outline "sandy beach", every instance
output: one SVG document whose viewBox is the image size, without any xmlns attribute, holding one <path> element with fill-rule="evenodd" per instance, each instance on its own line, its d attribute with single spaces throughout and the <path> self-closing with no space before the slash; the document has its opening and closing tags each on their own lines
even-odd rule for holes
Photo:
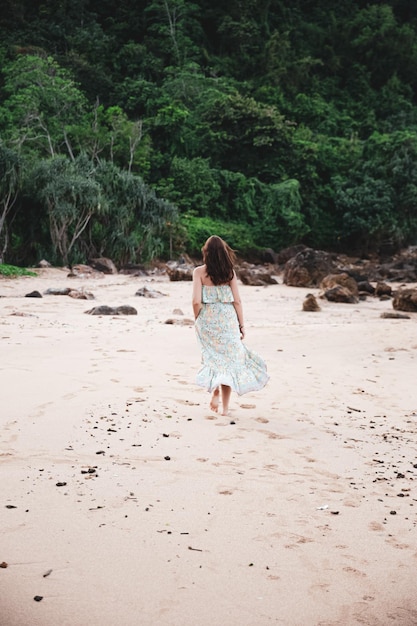
<svg viewBox="0 0 417 626">
<path fill-rule="evenodd" d="M 163 275 L 133 277 L 121 275 L 68 279 L 66 269 L 37 270 L 39 276 L 0 280 L 0 457 L 2 482 L 0 508 L 0 626 L 296 626 L 416 626 L 417 617 L 417 313 L 407 320 L 381 319 L 380 313 L 393 310 L 391 302 L 370 297 L 359 304 L 338 304 L 320 300 L 321 312 L 302 312 L 305 294 L 320 291 L 278 285 L 263 287 L 240 286 L 246 320 L 246 343 L 266 360 L 271 381 L 263 391 L 232 398 L 230 418 L 209 411 L 209 394 L 194 384 L 201 358 L 191 318 L 191 282 L 171 282 Z M 99 305 L 136 307 L 137 316 L 92 316 L 84 312 Z M 84 288 L 96 297 L 90 301 L 44 294 L 48 288 Z M 143 286 L 166 294 L 154 299 L 134 295 Z M 38 289 L 43 298 L 23 297 Z M 166 324 L 167 319 L 189 323 Z"/>
</svg>

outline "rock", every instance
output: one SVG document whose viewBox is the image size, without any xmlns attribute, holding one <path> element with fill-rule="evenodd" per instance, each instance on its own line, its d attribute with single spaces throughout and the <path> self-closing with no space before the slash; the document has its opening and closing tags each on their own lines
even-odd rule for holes
<svg viewBox="0 0 417 626">
<path fill-rule="evenodd" d="M 8 567 L 8 563 L 4 561 L 0 563 L 0 568 L 3 568 L 4 569 Z"/>
<path fill-rule="evenodd" d="M 25 297 L 32 298 L 42 298 L 42 296 L 39 291 L 35 290 L 25 295 Z"/>
<path fill-rule="evenodd" d="M 303 244 L 299 244 L 297 245 L 291 246 L 281 250 L 276 256 L 276 260 L 274 262 L 280 265 L 285 265 L 286 262 L 297 255 L 300 252 L 308 248 Z"/>
<path fill-rule="evenodd" d="M 193 320 L 188 318 L 182 319 L 168 318 L 165 322 L 165 324 L 175 325 L 186 326 L 191 326 L 195 325 Z"/>
<path fill-rule="evenodd" d="M 274 250 L 270 248 L 267 248 L 262 251 L 261 257 L 262 255 L 262 261 L 266 263 L 274 264 L 278 264 L 278 260 L 279 256 Z"/>
<path fill-rule="evenodd" d="M 168 295 L 156 290 L 148 289 L 145 285 L 145 287 L 138 289 L 138 290 L 135 295 L 138 296 L 149 298 L 159 298 Z"/>
<path fill-rule="evenodd" d="M 321 310 L 321 309 L 317 301 L 315 296 L 313 294 L 309 293 L 310 294 L 307 294 L 303 303 L 302 309 L 303 311 L 312 312 L 316 312 Z"/>
<path fill-rule="evenodd" d="M 67 295 L 70 293 L 71 289 L 72 288 L 48 288 L 44 293 L 44 294 L 49 295 Z"/>
<path fill-rule="evenodd" d="M 357 303 L 359 299 L 348 290 L 340 285 L 336 285 L 335 287 L 324 292 L 323 297 L 331 302 L 346 303 Z"/>
<path fill-rule="evenodd" d="M 85 311 L 86 314 L 95 315 L 110 315 L 114 316 L 119 315 L 137 315 L 137 310 L 133 307 L 127 305 L 123 305 L 118 307 L 110 307 L 106 305 L 102 305 L 95 307 L 91 310 Z"/>
<path fill-rule="evenodd" d="M 90 292 L 89 292 L 82 290 L 71 289 L 67 295 L 75 299 L 91 300 L 95 299 L 94 295 Z"/>
<path fill-rule="evenodd" d="M 333 272 L 335 268 L 335 264 L 331 255 L 326 252 L 309 248 L 305 248 L 299 252 L 292 258 L 287 261 L 284 268 L 284 273 L 283 280 L 286 285 L 298 287 L 309 287 L 318 286 L 325 276 Z"/>
<path fill-rule="evenodd" d="M 400 289 L 394 293 L 392 304 L 393 308 L 397 310 L 405 311 L 410 312 L 417 312 L 417 288 L 408 288 L 404 289 Z"/>
<path fill-rule="evenodd" d="M 88 263 L 92 268 L 105 274 L 117 274 L 118 272 L 116 266 L 112 260 L 104 257 L 99 258 L 89 259 Z"/>
<path fill-rule="evenodd" d="M 105 305 L 101 305 L 96 307 L 84 312 L 87 314 L 94 315 L 117 315 L 116 308 Z"/>
<path fill-rule="evenodd" d="M 137 315 L 137 311 L 134 307 L 127 305 L 123 305 L 116 307 L 117 314 L 120 315 Z"/>
<path fill-rule="evenodd" d="M 235 270 L 238 277 L 244 285 L 257 286 L 263 286 L 271 284 L 278 284 L 277 280 L 274 276 L 274 270 L 264 266 L 257 266 L 246 264 L 244 264 Z"/>
<path fill-rule="evenodd" d="M 377 282 L 377 284 L 375 288 L 375 295 L 380 297 L 381 296 L 391 296 L 392 294 L 392 287 L 383 282 Z"/>
<path fill-rule="evenodd" d="M 410 316 L 405 314 L 398 313 L 392 312 L 384 312 L 382 313 L 381 313 L 380 317 L 386 319 L 410 319 Z"/>
<path fill-rule="evenodd" d="M 76 277 L 81 278 L 99 278 L 104 276 L 103 272 L 98 272 L 88 265 L 79 264 L 72 266 L 70 273 L 68 274 L 68 278 L 72 278 Z"/>
<path fill-rule="evenodd" d="M 37 265 L 38 268 L 48 268 L 52 267 L 50 263 L 44 259 L 40 261 L 39 262 Z"/>
<path fill-rule="evenodd" d="M 192 281 L 194 268 L 195 266 L 191 264 L 186 263 L 168 262 L 166 265 L 166 271 L 171 282 L 172 281 Z"/>
<path fill-rule="evenodd" d="M 373 296 L 375 292 L 375 288 L 370 282 L 366 281 L 359 281 L 357 284 L 359 292 L 367 293 Z"/>
<path fill-rule="evenodd" d="M 324 277 L 320 284 L 320 287 L 325 290 L 330 289 L 338 285 L 342 286 L 349 291 L 355 296 L 358 296 L 358 285 L 355 279 L 350 276 L 346 273 L 340 273 L 336 274 L 330 274 Z"/>
<path fill-rule="evenodd" d="M 135 276 L 148 276 L 149 272 L 147 268 L 143 265 L 133 264 L 126 264 L 121 267 L 119 271 L 120 274 L 125 274 Z"/>
</svg>

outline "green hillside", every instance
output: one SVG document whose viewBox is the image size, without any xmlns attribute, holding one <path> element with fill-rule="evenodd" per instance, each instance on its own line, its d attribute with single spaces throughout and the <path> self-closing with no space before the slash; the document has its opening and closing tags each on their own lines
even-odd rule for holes
<svg viewBox="0 0 417 626">
<path fill-rule="evenodd" d="M 411 0 L 383 2 L 312 0 L 194 0 L 118 0 L 5 0 L 0 19 L 0 256 L 4 263 L 30 265 L 43 257 L 54 263 L 73 263 L 104 254 L 120 264 L 172 257 L 184 252 L 195 254 L 209 234 L 220 234 L 243 255 L 268 247 L 278 250 L 298 242 L 324 249 L 365 255 L 417 243 L 417 4 Z"/>
</svg>

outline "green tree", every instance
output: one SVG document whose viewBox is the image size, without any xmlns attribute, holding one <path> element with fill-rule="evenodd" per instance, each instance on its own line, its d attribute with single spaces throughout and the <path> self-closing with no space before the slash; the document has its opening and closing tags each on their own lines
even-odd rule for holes
<svg viewBox="0 0 417 626">
<path fill-rule="evenodd" d="M 86 114 L 86 99 L 69 75 L 51 58 L 29 55 L 20 55 L 3 69 L 4 81 L 3 92 L 7 95 L 0 111 L 0 126 L 4 139 L 17 149 L 42 157 L 48 156 L 53 157 L 64 150 L 73 158 L 73 151 L 69 129 Z"/>
<path fill-rule="evenodd" d="M 72 161 L 62 155 L 40 163 L 33 171 L 33 190 L 35 198 L 44 206 L 48 214 L 50 234 L 54 252 L 65 264 L 69 262 L 75 246 L 83 234 L 93 216 L 101 211 L 102 194 L 100 186 L 95 180 L 89 161 L 83 158 Z"/>
<path fill-rule="evenodd" d="M 0 141 L 0 263 L 2 263 L 7 251 L 9 243 L 9 226 L 8 221 L 14 208 L 16 207 L 16 203 L 20 189 L 21 165 L 21 160 L 16 152 L 9 149 Z"/>
<path fill-rule="evenodd" d="M 90 230 L 91 234 L 90 238 L 95 248 L 100 254 L 105 253 L 115 259 L 121 264 L 143 262 L 151 259 L 158 255 L 168 254 L 170 247 L 170 239 L 175 231 L 177 220 L 177 211 L 174 205 L 157 196 L 155 192 L 147 186 L 140 177 L 122 170 L 110 162 L 103 161 L 98 166 L 95 173 L 95 179 L 99 184 L 105 199 L 103 211 L 93 219 Z"/>
</svg>

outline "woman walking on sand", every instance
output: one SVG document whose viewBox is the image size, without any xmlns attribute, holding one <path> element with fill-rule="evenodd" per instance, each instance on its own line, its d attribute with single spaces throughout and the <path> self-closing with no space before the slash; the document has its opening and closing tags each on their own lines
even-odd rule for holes
<svg viewBox="0 0 417 626">
<path fill-rule="evenodd" d="M 236 273 L 233 268 L 236 256 L 227 243 L 217 236 L 211 236 L 203 246 L 202 251 L 204 264 L 195 268 L 193 274 L 193 290 L 192 301 L 197 335 L 202 351 L 202 366 L 196 377 L 197 384 L 212 392 L 210 408 L 218 413 L 221 388 L 222 415 L 228 415 L 231 392 L 234 391 L 240 395 L 263 388 L 269 379 L 265 364 L 261 358 L 244 345 L 245 332 L 242 306 L 238 288 Z"/>
</svg>

